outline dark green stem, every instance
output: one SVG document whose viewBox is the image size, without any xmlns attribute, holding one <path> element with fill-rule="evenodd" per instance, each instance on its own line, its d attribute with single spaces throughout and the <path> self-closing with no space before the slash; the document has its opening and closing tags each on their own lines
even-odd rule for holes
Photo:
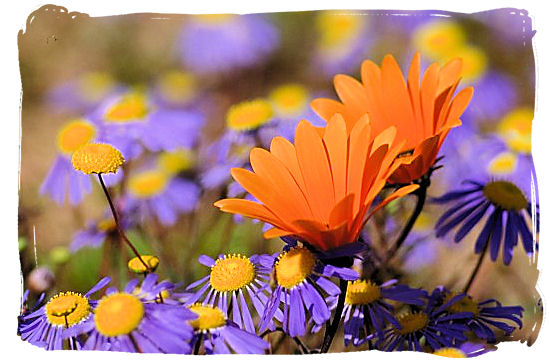
<svg viewBox="0 0 550 361">
<path fill-rule="evenodd" d="M 342 315 L 343 311 L 345 298 L 347 290 L 348 281 L 340 279 L 340 293 L 333 320 L 327 327 L 323 343 L 321 348 L 320 353 L 327 353 L 337 332 Z"/>
<path fill-rule="evenodd" d="M 489 244 L 489 239 L 487 239 L 487 241 L 482 252 L 481 253 L 474 269 L 468 281 L 465 286 L 463 291 L 464 293 L 468 293 L 472 285 L 475 278 L 479 271 L 485 255 L 487 252 Z"/>
<path fill-rule="evenodd" d="M 117 231 L 120 237 L 129 247 L 135 255 L 140 261 L 148 272 L 151 272 L 149 265 L 143 260 L 140 254 L 124 233 L 120 224 L 118 213 L 103 180 L 101 173 L 98 173 L 98 177 L 103 190 L 105 194 L 114 219 Z"/>
<path fill-rule="evenodd" d="M 429 179 L 421 181 L 420 186 L 413 194 L 417 195 L 417 200 L 416 205 L 414 210 L 398 238 L 391 248 L 388 251 L 384 263 L 387 265 L 392 258 L 393 258 L 404 242 L 412 230 L 418 218 L 422 211 L 425 204 L 427 193 L 427 189 L 429 185 Z"/>
</svg>

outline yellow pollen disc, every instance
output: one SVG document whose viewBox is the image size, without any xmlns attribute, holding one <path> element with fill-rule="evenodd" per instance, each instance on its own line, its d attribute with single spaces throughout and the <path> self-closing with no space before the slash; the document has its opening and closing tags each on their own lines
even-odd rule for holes
<svg viewBox="0 0 550 361">
<path fill-rule="evenodd" d="M 397 318 L 402 328 L 398 331 L 399 334 L 404 335 L 410 334 L 423 329 L 427 326 L 428 322 L 428 315 L 422 312 L 417 313 L 411 313 L 403 315 Z"/>
<path fill-rule="evenodd" d="M 113 218 L 107 218 L 109 219 L 105 219 L 98 222 L 97 227 L 100 231 L 106 232 L 110 232 L 115 230 L 116 228 L 116 223 Z"/>
<path fill-rule="evenodd" d="M 488 170 L 490 174 L 497 175 L 511 174 L 516 168 L 517 164 L 517 157 L 515 153 L 509 152 L 503 152 L 498 155 L 493 159 L 491 161 L 488 165 Z"/>
<path fill-rule="evenodd" d="M 85 99 L 92 101 L 99 101 L 103 97 L 112 89 L 114 85 L 114 81 L 108 74 L 104 73 L 96 72 L 86 74 L 80 79 L 79 84 L 80 90 L 83 94 Z"/>
<path fill-rule="evenodd" d="M 374 283 L 369 280 L 356 280 L 358 281 L 348 282 L 348 286 L 346 294 L 345 303 L 349 305 L 366 305 L 371 303 L 377 300 L 381 297 L 380 287 Z"/>
<path fill-rule="evenodd" d="M 144 306 L 136 296 L 125 293 L 115 293 L 104 297 L 100 300 L 95 311 L 95 325 L 100 334 L 111 337 L 128 334 L 138 327 L 144 315 Z"/>
<path fill-rule="evenodd" d="M 236 291 L 250 284 L 254 280 L 255 274 L 255 268 L 251 261 L 245 256 L 239 254 L 235 255 L 227 255 L 223 258 L 218 258 L 215 263 L 211 268 L 210 283 L 213 289 L 220 292 Z"/>
<path fill-rule="evenodd" d="M 433 352 L 434 355 L 446 357 L 451 358 L 467 358 L 467 356 L 464 352 L 459 349 L 455 348 L 442 348 Z"/>
<path fill-rule="evenodd" d="M 88 317 L 91 311 L 91 308 L 87 298 L 78 293 L 70 292 L 61 292 L 50 299 L 45 308 L 46 315 L 49 322 L 51 324 L 59 326 L 66 326 L 70 327 L 82 321 Z"/>
<path fill-rule="evenodd" d="M 163 96 L 169 101 L 175 103 L 182 103 L 190 99 L 195 92 L 196 84 L 195 80 L 191 74 L 178 71 L 172 71 L 163 75 L 159 80 L 159 89 Z"/>
<path fill-rule="evenodd" d="M 273 113 L 272 105 L 266 100 L 262 99 L 256 99 L 251 101 L 246 101 L 232 106 L 229 110 L 226 117 L 227 125 L 230 129 L 238 131 L 243 131 L 256 129 L 271 120 Z"/>
<path fill-rule="evenodd" d="M 147 171 L 131 176 L 128 182 L 128 188 L 131 193 L 135 196 L 139 198 L 148 198 L 162 193 L 167 185 L 169 180 L 167 175 L 162 172 L 155 170 L 150 170 L 152 171 Z"/>
<path fill-rule="evenodd" d="M 222 24 L 229 21 L 234 19 L 236 15 L 232 14 L 201 14 L 199 15 L 194 15 L 194 18 L 199 20 L 203 23 L 208 24 Z"/>
<path fill-rule="evenodd" d="M 145 266 L 138 257 L 134 257 L 128 262 L 128 266 L 129 270 L 135 273 L 141 274 L 150 271 L 145 268 Z M 153 271 L 158 267 L 159 261 L 158 257 L 150 255 L 141 255 L 141 259 L 148 265 L 150 270 Z"/>
<path fill-rule="evenodd" d="M 197 319 L 189 321 L 189 323 L 195 330 L 202 331 L 206 331 L 214 329 L 225 326 L 226 322 L 225 316 L 222 310 L 214 306 L 209 305 L 205 304 L 200 304 L 198 303 L 190 306 L 189 307 L 190 310 L 198 315 Z"/>
<path fill-rule="evenodd" d="M 473 300 L 471 296 L 468 295 L 456 302 L 448 308 L 449 312 L 455 313 L 466 312 L 470 312 L 476 315 L 479 313 L 479 307 L 477 302 Z M 454 297 L 458 295 L 455 293 L 450 293 L 444 298 L 444 303 L 448 302 Z"/>
<path fill-rule="evenodd" d="M 285 288 L 290 289 L 300 284 L 312 273 L 315 265 L 316 259 L 314 255 L 310 251 L 305 248 L 296 247 L 286 252 L 281 253 L 279 256 L 275 266 L 276 278 L 278 284 Z"/>
<path fill-rule="evenodd" d="M 108 144 L 98 143 L 87 143 L 72 154 L 72 163 L 74 168 L 81 171 L 86 174 L 97 173 L 115 173 L 124 162 L 124 158 L 119 150 Z"/>
<path fill-rule="evenodd" d="M 513 210 L 517 211 L 527 208 L 528 202 L 522 191 L 513 183 L 506 181 L 493 181 L 486 184 L 483 190 L 483 193 L 487 199 L 495 205 L 507 210 Z"/>
<path fill-rule="evenodd" d="M 419 28 L 413 36 L 413 40 L 416 48 L 422 53 L 434 59 L 450 56 L 454 55 L 457 49 L 463 46 L 465 39 L 465 35 L 463 30 L 459 24 L 448 21 L 433 21 Z"/>
<path fill-rule="evenodd" d="M 105 118 L 107 121 L 117 123 L 129 122 L 133 121 L 140 120 L 146 116 L 149 110 L 147 104 L 146 97 L 142 93 L 136 92 L 132 92 L 121 97 L 121 99 L 113 105 L 106 111 Z"/>
<path fill-rule="evenodd" d="M 278 112 L 286 116 L 297 116 L 307 107 L 308 99 L 308 93 L 305 87 L 299 84 L 287 84 L 278 87 L 272 91 L 269 97 L 273 103 Z"/>
<path fill-rule="evenodd" d="M 72 153 L 82 146 L 90 142 L 95 135 L 96 130 L 94 126 L 88 122 L 83 120 L 76 120 L 67 124 L 59 131 L 57 139 L 57 144 L 60 151 L 66 154 L 70 154 Z"/>
<path fill-rule="evenodd" d="M 160 154 L 158 158 L 158 162 L 159 168 L 166 172 L 170 174 L 175 174 L 191 169 L 195 164 L 195 158 L 194 154 L 191 150 L 187 149 L 182 149 L 172 152 L 165 152 Z"/>
<path fill-rule="evenodd" d="M 488 60 L 486 53 L 481 48 L 469 45 L 464 45 L 453 51 L 444 58 L 445 62 L 457 57 L 462 59 L 462 76 L 465 82 L 469 82 L 480 77 L 487 70 Z"/>
<path fill-rule="evenodd" d="M 344 44 L 346 44 L 357 37 L 365 17 L 361 17 L 349 14 L 341 14 L 330 12 L 321 12 L 316 19 L 316 27 L 320 36 L 319 40 L 321 46 L 325 48 L 334 47 Z"/>
<path fill-rule="evenodd" d="M 514 110 L 506 115 L 500 122 L 497 127 L 497 132 L 503 136 L 508 146 L 512 151 L 520 153 L 531 153 L 531 131 L 534 114 L 532 109 L 524 107 Z"/>
</svg>

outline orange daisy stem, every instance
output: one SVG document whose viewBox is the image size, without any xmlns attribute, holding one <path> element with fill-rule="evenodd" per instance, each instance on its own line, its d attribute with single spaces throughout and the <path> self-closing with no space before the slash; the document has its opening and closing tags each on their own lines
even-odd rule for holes
<svg viewBox="0 0 550 361">
<path fill-rule="evenodd" d="M 337 331 L 342 316 L 344 305 L 345 298 L 347 290 L 348 281 L 340 279 L 340 293 L 337 304 L 334 317 L 332 322 L 327 326 L 323 343 L 321 348 L 320 353 L 327 353 L 331 345 Z"/>
<path fill-rule="evenodd" d="M 402 231 L 399 237 L 393 245 L 388 251 L 386 255 L 384 263 L 386 265 L 393 258 L 404 242 L 414 226 L 418 218 L 422 211 L 425 204 L 427 193 L 427 188 L 429 187 L 430 181 L 429 176 L 423 178 L 420 182 L 420 186 L 417 190 L 413 192 L 417 197 L 417 202 L 414 210 Z"/>
<path fill-rule="evenodd" d="M 128 238 L 127 238 L 120 225 L 119 217 L 111 197 L 103 180 L 101 173 L 98 173 L 98 177 L 103 190 L 105 194 L 114 219 L 117 231 L 120 237 L 129 247 L 135 255 L 145 267 L 147 271 L 151 272 L 151 268 L 149 266 L 142 258 L 140 254 L 135 247 Z"/>
</svg>

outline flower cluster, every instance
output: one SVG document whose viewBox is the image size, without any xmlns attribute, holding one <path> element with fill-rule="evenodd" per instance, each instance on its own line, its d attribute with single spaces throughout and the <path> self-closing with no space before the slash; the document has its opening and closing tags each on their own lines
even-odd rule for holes
<svg viewBox="0 0 550 361">
<path fill-rule="evenodd" d="M 18 331 L 22 339 L 48 350 L 95 350 L 143 353 L 202 354 L 261 354 L 278 352 L 280 347 L 306 354 L 325 353 L 336 348 L 426 352 L 449 357 L 468 357 L 486 353 L 524 326 L 524 306 L 503 306 L 509 299 L 479 291 L 480 275 L 503 269 L 511 273 L 516 263 L 535 260 L 538 250 L 539 210 L 535 191 L 530 194 L 516 172 L 530 161 L 530 131 L 525 125 L 529 111 L 497 112 L 473 97 L 479 81 L 482 94 L 490 79 L 498 78 L 504 89 L 507 81 L 486 71 L 488 58 L 466 36 L 460 24 L 445 20 L 421 23 L 414 19 L 393 30 L 410 32 L 414 43 L 433 63 L 423 67 L 420 51 L 413 55 L 406 75 L 392 54 L 385 55 L 379 64 L 362 56 L 373 44 L 363 40 L 379 23 L 348 14 L 321 12 L 312 17 L 318 33 L 311 51 L 319 58 L 313 62 L 320 74 L 331 76 L 340 71 L 359 72 L 361 81 L 341 73 L 333 77 L 336 100 L 299 82 L 276 82 L 260 94 L 215 94 L 213 84 L 233 87 L 232 74 L 263 65 L 282 44 L 278 28 L 266 16 L 221 14 L 184 17 L 176 48 L 182 69 L 170 70 L 145 85 L 123 85 L 98 72 L 64 85 L 48 96 L 52 105 L 81 113 L 57 131 L 57 156 L 39 191 L 59 204 L 79 205 L 93 189 L 92 178 L 104 195 L 103 212 L 74 234 L 69 250 L 50 256 L 61 267 L 72 261 L 89 273 L 88 252 L 98 251 L 97 282 L 88 292 L 64 291 L 46 297 L 53 284 L 49 270 L 36 274 L 22 300 Z M 479 157 L 482 165 L 465 176 L 451 150 L 462 142 L 478 146 L 477 118 L 480 113 L 503 119 L 494 122 L 497 131 L 486 140 L 498 150 L 488 155 L 470 154 L 466 157 Z M 468 256 L 455 278 L 416 279 L 411 269 L 438 262 L 437 251 L 443 246 Z M 216 109 L 222 130 L 206 121 Z M 211 244 L 214 238 L 223 249 Z"/>
</svg>

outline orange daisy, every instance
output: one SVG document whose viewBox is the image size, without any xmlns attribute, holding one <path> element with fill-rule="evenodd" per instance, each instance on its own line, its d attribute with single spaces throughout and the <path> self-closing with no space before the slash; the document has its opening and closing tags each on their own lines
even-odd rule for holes
<svg viewBox="0 0 550 361">
<path fill-rule="evenodd" d="M 311 104 L 314 110 L 323 118 L 328 121 L 336 114 L 342 114 L 349 129 L 365 114 L 369 115 L 373 134 L 377 135 L 392 125 L 397 128 L 396 142 L 405 141 L 405 151 L 400 156 L 402 164 L 388 180 L 393 183 L 409 183 L 420 178 L 429 171 L 430 167 L 434 164 L 441 146 L 450 129 L 461 124 L 460 117 L 466 108 L 473 94 L 473 87 L 466 88 L 454 95 L 461 78 L 462 61 L 458 58 L 452 60 L 442 67 L 437 63 L 431 64 L 425 72 L 420 83 L 420 53 L 413 57 L 406 82 L 396 61 L 392 55 L 385 55 L 381 67 L 369 60 L 363 61 L 361 69 L 362 83 L 349 76 L 340 74 L 335 76 L 334 85 L 341 102 L 330 99 L 315 99 Z"/>
<path fill-rule="evenodd" d="M 383 188 L 388 178 L 400 165 L 400 160 L 394 161 L 404 145 L 394 142 L 396 131 L 393 126 L 374 136 L 367 116 L 360 117 L 350 129 L 342 117 L 337 113 L 325 127 L 317 128 L 304 119 L 296 127 L 294 145 L 284 138 L 276 137 L 271 141 L 270 151 L 259 148 L 252 149 L 249 157 L 254 172 L 234 167 L 230 173 L 258 202 L 242 199 L 223 199 L 213 204 L 225 212 L 239 214 L 269 223 L 274 227 L 263 234 L 265 238 L 273 238 L 292 234 L 324 252 L 356 241 L 367 217 L 367 213 L 374 199 Z M 381 202 L 376 209 L 416 189 L 416 184 L 397 190 Z"/>
</svg>

